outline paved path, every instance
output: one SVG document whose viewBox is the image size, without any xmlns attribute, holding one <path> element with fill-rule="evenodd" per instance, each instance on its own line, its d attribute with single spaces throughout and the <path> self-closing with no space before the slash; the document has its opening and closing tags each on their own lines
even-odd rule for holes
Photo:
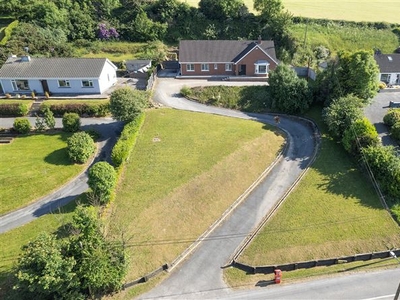
<svg viewBox="0 0 400 300">
<path fill-rule="evenodd" d="M 70 202 L 88 189 L 87 180 L 87 173 L 86 171 L 56 191 L 23 208 L 17 210 L 1 216 L 0 219 L 0 234 L 25 224 L 43 215 L 54 211 Z M 110 161 L 110 154 L 117 137 L 122 129 L 122 123 L 109 119 L 86 118 L 88 119 L 81 119 L 82 124 L 81 129 L 91 129 L 98 131 L 101 135 L 99 142 L 99 149 L 98 154 L 94 162 L 99 160 Z M 0 127 L 12 127 L 14 118 L 0 118 Z M 61 118 L 56 118 L 56 126 L 61 128 Z M 35 123 L 35 118 L 29 118 L 32 125 Z"/>
<path fill-rule="evenodd" d="M 235 250 L 271 209 L 274 205 L 294 183 L 307 167 L 315 150 L 314 132 L 308 123 L 285 117 L 281 117 L 281 121 L 278 126 L 288 134 L 288 146 L 283 158 L 277 164 L 268 175 L 235 210 L 230 213 L 226 219 L 201 242 L 192 255 L 174 269 L 168 278 L 150 292 L 141 296 L 141 299 L 177 298 L 188 299 L 230 297 L 230 292 L 223 280 L 221 267 L 225 265 Z M 254 114 L 250 114 L 203 105 L 177 97 L 179 90 L 182 85 L 196 86 L 194 85 L 221 84 L 221 82 L 187 81 L 182 82 L 178 80 L 168 79 L 159 79 L 156 88 L 154 99 L 164 105 L 175 108 L 216 114 L 260 121 L 265 123 L 274 124 L 273 116 Z M 239 84 L 243 85 L 243 83 L 230 83 L 234 85 Z"/>
</svg>

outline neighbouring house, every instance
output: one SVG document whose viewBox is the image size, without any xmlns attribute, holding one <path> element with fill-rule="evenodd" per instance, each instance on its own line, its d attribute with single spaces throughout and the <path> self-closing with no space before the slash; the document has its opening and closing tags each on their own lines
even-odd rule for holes
<svg viewBox="0 0 400 300">
<path fill-rule="evenodd" d="M 43 94 L 47 92 L 50 94 L 101 94 L 114 85 L 117 81 L 116 72 L 117 68 L 112 62 L 105 58 L 36 58 L 28 56 L 19 57 L 13 56 L 8 58 L 4 65 L 0 69 L 0 84 L 4 93 L 15 94 L 31 94 L 33 91 L 36 94 Z"/>
<path fill-rule="evenodd" d="M 382 54 L 378 52 L 374 56 L 375 59 L 379 67 L 379 80 L 389 85 L 400 85 L 400 54 Z"/>
<path fill-rule="evenodd" d="M 258 77 L 268 77 L 269 70 L 274 70 L 279 63 L 275 51 L 274 42 L 270 40 L 261 40 L 260 38 L 256 41 L 232 40 L 181 40 L 179 46 L 179 55 L 180 77 L 193 76 L 197 77 L 218 76 L 224 76 L 228 77 L 235 76 Z"/>
</svg>

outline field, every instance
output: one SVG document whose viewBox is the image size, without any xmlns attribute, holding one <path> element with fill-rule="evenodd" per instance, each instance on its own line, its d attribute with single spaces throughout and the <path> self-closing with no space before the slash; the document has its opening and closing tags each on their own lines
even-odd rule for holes
<svg viewBox="0 0 400 300">
<path fill-rule="evenodd" d="M 361 173 L 347 155 L 340 145 L 324 134 L 322 138 L 322 145 L 320 153 L 316 161 L 294 191 L 285 201 L 277 212 L 241 256 L 238 261 L 255 266 L 276 264 L 327 258 L 386 250 L 393 248 L 397 248 L 400 243 L 400 228 L 383 208 L 368 178 Z M 236 272 L 230 271 L 229 276 L 237 276 Z M 320 127 L 324 131 L 324 126 L 320 123 Z M 320 119 L 315 114 L 314 119 Z"/>
<path fill-rule="evenodd" d="M 39 134 L 17 137 L 12 143 L 0 145 L 1 168 L 0 177 L 0 215 L 26 205 L 47 194 L 74 177 L 85 168 L 85 165 L 71 164 L 67 155 L 66 148 L 66 138 L 71 135 L 63 132 L 55 134 Z"/>
<path fill-rule="evenodd" d="M 82 47 L 78 49 L 79 57 L 100 58 L 104 58 L 105 56 L 110 60 L 114 62 L 119 62 L 128 60 L 141 58 L 142 48 L 147 44 L 143 43 L 119 42 L 95 42 L 86 47 Z"/>
<path fill-rule="evenodd" d="M 381 1 L 365 0 L 356 0 L 348 1 L 344 0 L 332 1 L 310 0 L 282 0 L 284 7 L 295 16 L 307 17 L 311 18 L 356 21 L 384 22 L 393 23 L 400 23 L 399 14 L 400 16 L 400 6 L 398 0 Z M 180 0 L 193 6 L 197 6 L 200 0 Z M 244 2 L 249 9 L 253 12 L 253 0 L 244 0 Z"/>
</svg>

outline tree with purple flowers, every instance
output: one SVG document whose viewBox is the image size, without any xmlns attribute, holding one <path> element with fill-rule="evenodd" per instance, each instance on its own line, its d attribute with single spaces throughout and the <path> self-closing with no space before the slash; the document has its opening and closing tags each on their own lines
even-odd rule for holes
<svg viewBox="0 0 400 300">
<path fill-rule="evenodd" d="M 107 25 L 104 23 L 100 23 L 99 25 L 98 34 L 98 38 L 100 38 L 102 40 L 116 39 L 119 37 L 119 33 L 117 31 L 114 27 L 107 28 Z"/>
</svg>

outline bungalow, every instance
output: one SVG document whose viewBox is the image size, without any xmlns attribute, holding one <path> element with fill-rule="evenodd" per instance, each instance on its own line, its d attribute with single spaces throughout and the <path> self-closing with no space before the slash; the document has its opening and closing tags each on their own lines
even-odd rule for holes
<svg viewBox="0 0 400 300">
<path fill-rule="evenodd" d="M 279 63 L 276 57 L 275 51 L 274 42 L 270 40 L 261 40 L 259 37 L 258 41 L 220 40 L 181 40 L 179 46 L 179 56 L 180 74 L 182 77 L 187 76 L 237 76 L 260 77 L 268 77 L 269 70 L 274 70 Z"/>
<path fill-rule="evenodd" d="M 400 85 L 400 54 L 385 54 L 377 53 L 374 57 L 379 67 L 380 72 L 379 75 L 379 80 L 389 85 Z"/>
<path fill-rule="evenodd" d="M 3 93 L 18 94 L 29 94 L 34 91 L 37 94 L 43 94 L 47 92 L 51 94 L 101 94 L 117 82 L 116 72 L 117 68 L 112 62 L 105 58 L 35 58 L 28 56 L 19 57 L 13 56 L 8 58 L 4 65 L 0 69 L 0 84 Z"/>
</svg>

